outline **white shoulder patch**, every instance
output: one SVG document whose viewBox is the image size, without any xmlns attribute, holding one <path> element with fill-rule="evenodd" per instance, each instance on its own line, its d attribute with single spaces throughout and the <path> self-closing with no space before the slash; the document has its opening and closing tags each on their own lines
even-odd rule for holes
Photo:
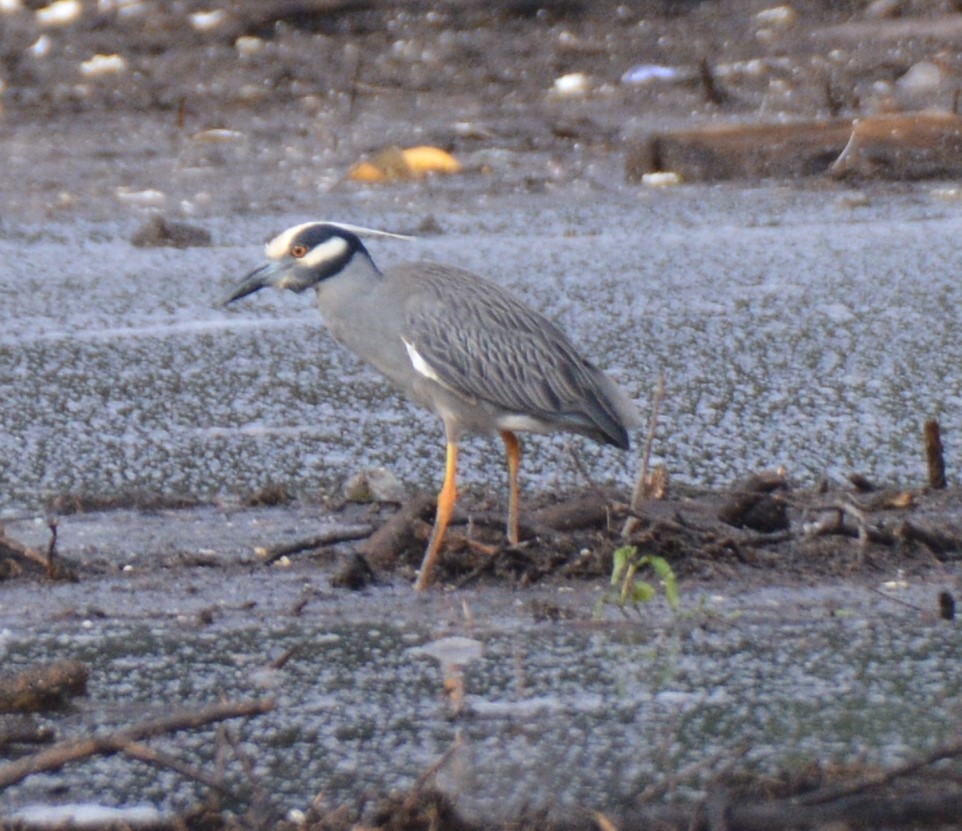
<svg viewBox="0 0 962 831">
<path fill-rule="evenodd" d="M 436 372 L 425 360 L 417 350 L 412 343 L 402 338 L 406 348 L 412 365 L 416 372 L 425 377 L 439 383 L 443 383 Z"/>
</svg>

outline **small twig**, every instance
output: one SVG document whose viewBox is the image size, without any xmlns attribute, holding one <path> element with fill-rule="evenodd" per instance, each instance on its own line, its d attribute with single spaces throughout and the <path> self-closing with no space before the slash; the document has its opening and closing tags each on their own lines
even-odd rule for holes
<svg viewBox="0 0 962 831">
<path fill-rule="evenodd" d="M 813 506 L 811 510 L 822 513 L 829 513 L 831 516 L 816 523 L 808 532 L 808 536 L 836 534 L 855 536 L 859 539 L 859 563 L 861 563 L 870 542 L 890 546 L 898 542 L 897 535 L 879 526 L 872 526 L 868 520 L 868 513 L 871 509 L 860 504 L 850 496 L 846 495 L 828 504 Z M 844 517 L 849 517 L 854 521 L 855 529 L 845 526 Z"/>
<path fill-rule="evenodd" d="M 698 71 L 706 102 L 711 104 L 718 105 L 723 103 L 725 97 L 719 88 L 716 82 L 710 66 L 706 58 L 702 58 L 699 63 Z"/>
<path fill-rule="evenodd" d="M 928 483 L 930 488 L 938 490 L 945 489 L 947 485 L 945 469 L 944 452 L 940 434 L 940 426 L 938 420 L 933 418 L 925 421 L 924 426 L 924 440 L 928 474 Z"/>
<path fill-rule="evenodd" d="M 201 727 L 217 722 L 235 718 L 255 716 L 271 711 L 275 704 L 269 700 L 252 700 L 248 701 L 220 703 L 196 710 L 178 712 L 164 717 L 145 721 L 110 733 L 60 742 L 47 749 L 0 766 L 0 791 L 36 773 L 56 771 L 70 763 L 98 755 L 112 755 L 123 751 L 129 745 L 149 738 Z"/>
<path fill-rule="evenodd" d="M 54 731 L 48 725 L 40 725 L 32 720 L 23 719 L 12 723 L 5 723 L 0 734 L 0 750 L 11 745 L 44 744 L 51 744 L 55 737 Z"/>
<path fill-rule="evenodd" d="M 925 610 L 914 604 L 902 599 L 886 593 L 875 587 L 869 587 L 871 591 L 888 600 L 917 612 L 921 613 Z"/>
<path fill-rule="evenodd" d="M 122 754 L 128 757 L 159 768 L 168 769 L 202 785 L 237 800 L 239 796 L 225 785 L 220 777 L 212 776 L 197 768 L 152 748 L 140 742 L 131 742 L 119 748 Z"/>
<path fill-rule="evenodd" d="M 924 527 L 904 519 L 895 530 L 895 535 L 902 540 L 922 543 L 935 555 L 937 560 L 951 559 L 944 556 L 949 553 L 962 551 L 962 539 L 957 535 L 940 530 Z"/>
<path fill-rule="evenodd" d="M 355 115 L 355 110 L 360 87 L 360 80 L 362 65 L 361 51 L 355 44 L 350 43 L 345 46 L 344 53 L 345 60 L 352 60 L 354 64 L 350 79 L 350 85 L 348 91 L 348 108 L 345 121 L 349 124 L 353 122 Z"/>
<path fill-rule="evenodd" d="M 355 525 L 351 526 L 340 526 L 330 529 L 323 534 L 289 543 L 270 547 L 264 550 L 263 559 L 265 563 L 269 565 L 286 556 L 335 544 L 369 537 L 375 531 L 374 526 L 368 525 Z"/>
<path fill-rule="evenodd" d="M 281 654 L 278 658 L 274 660 L 268 665 L 271 670 L 282 670 L 290 660 L 302 650 L 304 644 L 298 643 Z"/>
<path fill-rule="evenodd" d="M 58 527 L 58 522 L 56 517 L 51 517 L 46 521 L 51 534 L 51 538 L 48 544 L 47 554 L 48 562 L 52 565 L 57 555 Z"/>
<path fill-rule="evenodd" d="M 643 805 L 676 789 L 680 784 L 694 780 L 702 771 L 714 769 L 718 762 L 730 756 L 718 775 L 722 775 L 736 766 L 743 758 L 748 749 L 747 744 L 736 748 L 733 754 L 731 748 L 721 748 L 709 756 L 695 761 L 681 768 L 661 781 L 648 786 L 634 799 L 636 804 Z"/>
<path fill-rule="evenodd" d="M 250 754 L 242 747 L 239 737 L 231 727 L 225 724 L 221 735 L 235 756 L 240 762 L 247 779 L 247 785 L 251 792 L 246 795 L 249 800 L 248 820 L 254 828 L 260 828 L 273 827 L 275 823 L 267 820 L 273 812 L 270 797 L 261 780 L 256 774 L 254 762 Z"/>
<path fill-rule="evenodd" d="M 69 570 L 62 569 L 58 563 L 57 543 L 58 541 L 58 522 L 56 517 L 49 517 L 47 523 L 51 536 L 47 550 L 46 572 L 49 579 L 56 580 L 69 576 Z"/>
<path fill-rule="evenodd" d="M 846 514 L 850 516 L 855 520 L 858 532 L 859 547 L 858 562 L 861 566 L 870 541 L 869 536 L 868 522 L 865 512 L 852 500 L 843 498 L 838 501 L 839 508 Z"/>
<path fill-rule="evenodd" d="M 499 556 L 504 553 L 504 549 L 500 549 L 491 556 L 484 558 L 481 563 L 469 572 L 457 580 L 454 585 L 456 589 L 460 589 L 471 583 L 486 572 L 492 569 L 495 565 Z"/>
<path fill-rule="evenodd" d="M 633 490 L 630 505 L 632 513 L 639 510 L 642 501 L 646 498 L 649 478 L 648 474 L 651 454 L 659 417 L 661 404 L 664 398 L 665 390 L 664 374 L 660 373 L 654 394 L 648 432 L 642 457 L 641 468 Z M 638 522 L 636 517 L 629 515 L 622 529 L 622 537 L 626 539 L 637 526 Z"/>
<path fill-rule="evenodd" d="M 945 745 L 917 759 L 886 771 L 867 776 L 856 782 L 823 788 L 798 798 L 799 802 L 806 805 L 815 805 L 834 801 L 873 789 L 888 785 L 898 779 L 906 777 L 938 762 L 957 757 L 962 756 L 962 741 Z"/>
<path fill-rule="evenodd" d="M 492 558 L 498 555 L 503 551 L 503 547 L 486 544 L 466 534 L 464 535 L 451 535 L 451 542 L 460 542 L 473 551 Z"/>
<path fill-rule="evenodd" d="M 41 552 L 14 539 L 5 535 L 0 527 L 0 553 L 15 556 L 34 563 L 45 568 L 47 567 L 48 561 L 47 557 Z"/>
<path fill-rule="evenodd" d="M 419 775 L 408 796 L 408 800 L 416 799 L 417 794 L 419 794 L 427 784 L 448 762 L 454 754 L 464 747 L 465 742 L 460 730 L 456 735 L 453 743 L 441 756 Z"/>
</svg>

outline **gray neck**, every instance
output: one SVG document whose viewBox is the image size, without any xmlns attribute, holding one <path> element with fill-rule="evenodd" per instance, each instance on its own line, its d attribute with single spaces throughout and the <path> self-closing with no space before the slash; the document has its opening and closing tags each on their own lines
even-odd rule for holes
<svg viewBox="0 0 962 831">
<path fill-rule="evenodd" d="M 375 320 L 378 288 L 384 277 L 365 251 L 358 251 L 338 273 L 319 282 L 315 287 L 318 307 L 328 327 L 336 338 L 346 343 L 350 340 L 351 329 L 364 327 Z"/>
</svg>

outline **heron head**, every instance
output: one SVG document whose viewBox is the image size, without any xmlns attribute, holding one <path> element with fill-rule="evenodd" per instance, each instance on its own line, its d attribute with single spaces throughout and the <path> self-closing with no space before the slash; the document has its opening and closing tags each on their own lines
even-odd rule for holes
<svg viewBox="0 0 962 831">
<path fill-rule="evenodd" d="M 268 242 L 265 248 L 267 261 L 245 277 L 226 299 L 223 306 L 268 286 L 291 290 L 299 293 L 342 271 L 358 253 L 368 256 L 366 250 L 352 227 L 322 222 L 309 222 L 289 228 Z"/>
</svg>

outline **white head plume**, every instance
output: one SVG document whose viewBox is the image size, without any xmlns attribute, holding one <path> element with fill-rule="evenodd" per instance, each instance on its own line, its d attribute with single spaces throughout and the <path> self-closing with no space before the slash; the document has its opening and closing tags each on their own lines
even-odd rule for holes
<svg viewBox="0 0 962 831">
<path fill-rule="evenodd" d="M 265 249 L 267 256 L 271 259 L 279 259 L 287 254 L 293 240 L 306 228 L 319 225 L 325 225 L 352 233 L 359 236 L 389 238 L 410 241 L 415 237 L 344 223 L 323 221 L 312 221 L 299 224 L 283 231 L 266 244 Z"/>
<path fill-rule="evenodd" d="M 332 226 L 355 234 L 359 236 L 363 236 L 381 238 L 390 238 L 407 241 L 412 241 L 416 239 L 414 236 L 401 234 L 345 223 L 330 221 L 320 221 L 324 224 Z"/>
</svg>

